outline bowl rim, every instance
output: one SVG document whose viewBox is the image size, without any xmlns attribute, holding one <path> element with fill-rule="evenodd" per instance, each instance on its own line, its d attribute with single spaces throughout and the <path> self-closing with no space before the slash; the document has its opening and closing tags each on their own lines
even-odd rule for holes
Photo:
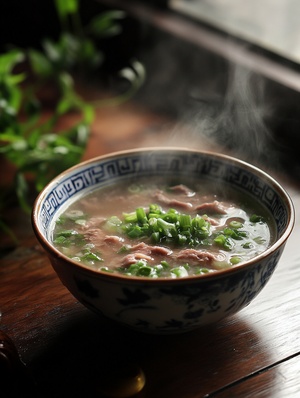
<svg viewBox="0 0 300 398">
<path fill-rule="evenodd" d="M 147 147 L 135 148 L 111 152 L 90 158 L 79 163 L 65 170 L 52 179 L 41 191 L 37 196 L 34 202 L 31 215 L 31 221 L 32 227 L 37 239 L 50 258 L 50 255 L 62 260 L 71 267 L 78 268 L 83 272 L 92 275 L 98 279 L 107 279 L 113 281 L 136 283 L 147 285 L 158 284 L 178 284 L 190 282 L 197 280 L 215 280 L 223 277 L 229 274 L 235 274 L 251 268 L 256 263 L 268 257 L 271 253 L 275 252 L 286 243 L 293 230 L 295 222 L 295 211 L 293 202 L 289 194 L 275 178 L 260 168 L 236 157 L 208 150 L 203 150 L 193 149 L 186 147 L 160 146 L 154 147 Z M 121 157 L 127 154 L 134 154 L 152 152 L 150 151 L 167 152 L 174 151 L 192 153 L 197 153 L 227 161 L 240 166 L 247 170 L 251 171 L 257 175 L 266 179 L 280 195 L 288 210 L 288 220 L 287 225 L 282 236 L 263 252 L 239 265 L 206 274 L 176 278 L 149 278 L 112 273 L 105 271 L 97 270 L 73 260 L 61 253 L 42 233 L 38 225 L 38 216 L 41 205 L 48 192 L 73 171 L 82 169 L 86 166 L 107 159 Z"/>
</svg>

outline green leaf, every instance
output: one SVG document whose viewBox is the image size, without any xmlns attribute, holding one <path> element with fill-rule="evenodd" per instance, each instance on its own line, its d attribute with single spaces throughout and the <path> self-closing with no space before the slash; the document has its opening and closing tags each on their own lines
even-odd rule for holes
<svg viewBox="0 0 300 398">
<path fill-rule="evenodd" d="M 10 74 L 15 66 L 20 63 L 25 59 L 25 56 L 23 52 L 19 50 L 12 50 L 8 52 L 1 55 L 0 56 L 0 82 L 1 80 L 1 75 L 5 76 L 8 74 Z"/>
<path fill-rule="evenodd" d="M 60 100 L 57 106 L 56 110 L 59 115 L 61 115 L 65 114 L 72 109 L 73 105 L 72 100 L 71 102 L 69 98 L 62 98 L 64 99 Z"/>
<path fill-rule="evenodd" d="M 83 121 L 88 125 L 90 125 L 93 121 L 95 117 L 95 111 L 93 106 L 88 104 L 84 104 L 83 106 L 82 104 L 82 109 Z"/>
<path fill-rule="evenodd" d="M 41 132 L 40 129 L 36 128 L 35 130 L 34 127 L 27 138 L 27 142 L 30 148 L 33 148 L 37 146 L 41 136 Z"/>
<path fill-rule="evenodd" d="M 140 88 L 143 84 L 146 78 L 146 72 L 144 66 L 138 61 L 134 60 L 131 64 L 131 69 L 130 67 L 122 69 L 119 73 L 120 77 L 128 81 L 129 85 L 129 89 L 123 93 L 115 97 L 106 99 L 97 100 L 93 102 L 95 108 L 99 107 L 108 106 L 115 106 L 125 102 L 132 98 Z"/>
<path fill-rule="evenodd" d="M 0 133 L 0 140 L 3 142 L 11 143 L 16 142 L 22 140 L 23 142 L 23 139 L 16 135 L 14 135 L 14 131 L 12 130 L 8 130 L 3 133 Z"/>
<path fill-rule="evenodd" d="M 6 80 L 7 84 L 12 85 L 12 86 L 17 85 L 26 79 L 26 74 L 24 73 L 18 73 L 20 74 L 16 74 L 8 75 L 5 80 Z"/>
<path fill-rule="evenodd" d="M 20 109 L 22 98 L 23 96 L 21 90 L 17 87 L 11 86 L 9 90 L 9 97 L 8 99 L 10 108 L 13 109 L 14 109 L 14 113 L 17 113 Z"/>
<path fill-rule="evenodd" d="M 70 95 L 74 98 L 76 98 L 79 96 L 75 93 L 74 88 L 74 82 L 72 77 L 69 73 L 63 72 L 58 75 L 58 80 L 60 88 L 64 96 L 65 95 Z"/>
<path fill-rule="evenodd" d="M 62 19 L 66 18 L 69 14 L 74 14 L 78 12 L 79 5 L 79 1 L 77 0 L 55 0 L 55 4 L 56 10 L 60 18 Z"/>
<path fill-rule="evenodd" d="M 25 177 L 23 173 L 18 172 L 16 175 L 16 193 L 21 207 L 25 212 L 30 213 L 31 209 L 27 201 L 28 189 L 28 185 Z"/>
<path fill-rule="evenodd" d="M 49 62 L 56 63 L 61 59 L 60 43 L 55 43 L 48 39 L 45 39 L 43 45 L 47 57 L 49 60 Z"/>
<path fill-rule="evenodd" d="M 0 99 L 0 118 L 4 117 L 4 115 L 9 118 L 15 118 L 16 114 L 16 110 L 14 106 L 13 108 L 10 103 L 9 104 L 10 100 L 11 99 L 7 98 L 5 100 L 4 96 L 3 99 Z"/>
<path fill-rule="evenodd" d="M 36 50 L 32 49 L 30 49 L 28 54 L 31 66 L 35 74 L 42 77 L 47 77 L 51 76 L 53 72 L 53 68 L 52 64 L 48 58 L 42 53 Z"/>
<path fill-rule="evenodd" d="M 61 31 L 58 40 L 53 40 L 49 37 L 41 43 L 41 51 L 30 49 L 27 54 L 31 69 L 35 77 L 35 83 L 24 88 L 20 85 L 28 76 L 24 73 L 17 73 L 14 68 L 25 60 L 25 51 L 15 49 L 0 55 L 0 151 L 16 168 L 15 188 L 20 204 L 24 210 L 28 211 L 29 207 L 27 202 L 28 188 L 26 177 L 28 173 L 32 176 L 37 192 L 41 190 L 53 177 L 65 169 L 79 162 L 85 150 L 90 132 L 90 126 L 95 116 L 95 104 L 86 101 L 77 94 L 72 75 L 82 72 L 89 76 L 89 70 L 95 70 L 102 63 L 104 56 L 95 43 L 87 34 L 97 37 L 113 36 L 119 33 L 122 27 L 119 23 L 125 16 L 124 11 L 111 11 L 95 16 L 85 30 L 82 25 L 79 13 L 80 0 L 55 0 L 54 5 L 61 23 Z M 140 63 L 133 63 L 131 71 L 125 70 L 120 73 L 128 82 L 129 89 L 115 99 L 100 101 L 100 105 L 110 105 L 123 102 L 130 98 L 137 90 L 144 81 L 144 71 Z M 42 117 L 40 112 L 42 106 L 36 98 L 38 90 L 49 81 L 58 86 L 60 96 L 53 108 L 53 113 L 47 118 Z M 74 126 L 65 131 L 58 131 L 60 117 L 75 109 L 80 114 Z"/>
<path fill-rule="evenodd" d="M 97 49 L 93 41 L 89 39 L 82 39 L 80 48 L 78 52 L 79 62 L 87 67 L 92 68 L 90 69 L 95 69 L 101 65 L 104 59 L 104 55 Z"/>
<path fill-rule="evenodd" d="M 74 129 L 74 133 L 76 134 L 76 139 L 75 141 L 78 146 L 82 149 L 82 153 L 83 155 L 83 150 L 85 147 L 87 143 L 90 131 L 89 127 L 87 125 L 83 124 L 80 124 Z"/>
<path fill-rule="evenodd" d="M 91 34 L 98 38 L 112 36 L 116 35 L 120 33 L 122 29 L 120 25 L 115 22 L 118 20 L 124 19 L 126 15 L 123 11 L 110 11 L 105 13 L 100 14 L 93 18 L 87 27 L 87 31 Z"/>
</svg>

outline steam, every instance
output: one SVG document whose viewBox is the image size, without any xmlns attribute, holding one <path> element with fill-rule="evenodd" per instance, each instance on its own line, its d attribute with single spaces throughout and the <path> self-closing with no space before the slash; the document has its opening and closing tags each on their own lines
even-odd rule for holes
<svg viewBox="0 0 300 398">
<path fill-rule="evenodd" d="M 276 168 L 282 160 L 282 151 L 274 133 L 274 123 L 278 121 L 278 106 L 282 99 L 270 94 L 270 81 L 264 76 L 252 71 L 249 67 L 237 62 L 218 57 L 206 50 L 183 41 L 178 40 L 162 32 L 157 33 L 151 29 L 151 44 L 142 55 L 142 61 L 149 72 L 145 86 L 141 91 L 141 96 L 149 108 L 167 115 L 170 110 L 171 122 L 164 125 L 158 129 L 156 134 L 149 135 L 147 144 L 157 146 L 182 146 L 202 150 L 214 150 L 226 153 L 265 168 Z"/>
<path fill-rule="evenodd" d="M 265 81 L 263 77 L 254 74 L 244 67 L 233 65 L 229 70 L 227 86 L 223 95 L 213 92 L 191 97 L 189 103 L 190 107 L 182 112 L 179 123 L 174 128 L 169 138 L 169 144 L 174 145 L 181 145 L 192 148 L 208 150 L 217 150 L 226 152 L 255 164 L 270 164 L 270 159 L 275 165 L 277 156 L 272 133 L 270 129 L 270 122 L 273 116 L 273 106 L 265 100 Z"/>
<path fill-rule="evenodd" d="M 230 70 L 228 85 L 224 98 L 220 99 L 218 103 L 212 104 L 208 119 L 203 111 L 208 112 L 203 108 L 199 110 L 198 119 L 200 133 L 213 140 L 218 145 L 223 146 L 235 152 L 240 156 L 244 155 L 250 158 L 258 160 L 270 151 L 270 143 L 272 139 L 268 126 L 268 122 L 272 114 L 272 109 L 266 104 L 265 100 L 264 79 L 254 75 L 243 67 L 235 66 Z"/>
</svg>

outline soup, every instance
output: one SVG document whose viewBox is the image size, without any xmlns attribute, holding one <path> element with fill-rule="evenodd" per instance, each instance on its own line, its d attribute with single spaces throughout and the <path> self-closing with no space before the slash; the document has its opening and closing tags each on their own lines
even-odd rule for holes
<svg viewBox="0 0 300 398">
<path fill-rule="evenodd" d="M 183 184 L 179 181 L 160 181 L 156 178 L 132 182 L 123 183 L 117 186 L 101 188 L 74 202 L 57 220 L 53 233 L 53 242 L 57 249 L 72 259 L 101 271 L 131 276 L 154 278 L 178 278 L 205 274 L 236 266 L 260 254 L 270 246 L 272 238 L 268 215 L 264 209 L 237 192 L 227 191 L 218 186 L 213 189 L 203 182 Z"/>
</svg>

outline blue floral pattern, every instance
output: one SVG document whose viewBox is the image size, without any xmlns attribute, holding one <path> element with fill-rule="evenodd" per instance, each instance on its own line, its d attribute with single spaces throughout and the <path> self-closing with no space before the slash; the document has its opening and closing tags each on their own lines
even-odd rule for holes
<svg viewBox="0 0 300 398">
<path fill-rule="evenodd" d="M 124 282 L 99 274 L 95 277 L 94 272 L 79 268 L 65 267 L 64 259 L 55 260 L 57 273 L 64 269 L 63 282 L 79 301 L 94 311 L 100 313 L 109 318 L 144 332 L 163 333 L 175 333 L 192 329 L 208 323 L 215 322 L 238 311 L 250 303 L 267 283 L 274 271 L 284 248 L 283 244 L 267 256 L 249 266 L 237 268 L 232 272 L 220 272 L 219 275 L 206 278 L 188 278 L 186 282 L 173 280 L 157 284 L 153 281 L 136 281 L 132 283 L 124 278 Z M 50 239 L 52 230 L 56 217 L 64 210 L 66 206 L 80 195 L 97 188 L 135 177 L 156 176 L 181 176 L 183 181 L 185 176 L 193 177 L 197 179 L 206 178 L 215 183 L 223 182 L 254 198 L 264 205 L 274 217 L 277 237 L 283 236 L 291 222 L 289 211 L 284 192 L 275 181 L 248 165 L 243 166 L 232 158 L 195 151 L 159 149 L 161 150 L 130 151 L 122 154 L 96 159 L 74 168 L 69 173 L 64 173 L 45 190 L 41 198 L 37 223 L 42 234 L 46 239 Z"/>
<path fill-rule="evenodd" d="M 147 285 L 142 282 L 136 286 L 130 286 L 124 282 L 125 286 L 121 285 L 103 288 L 103 281 L 98 288 L 97 283 L 87 279 L 86 275 L 82 277 L 74 276 L 76 290 L 80 293 L 77 297 L 83 304 L 99 313 L 99 308 L 103 308 L 102 314 L 121 323 L 128 324 L 139 331 L 157 333 L 176 333 L 193 329 L 205 324 L 210 320 L 215 321 L 235 313 L 246 306 L 256 297 L 272 275 L 278 262 L 283 249 L 279 249 L 267 260 L 253 265 L 251 269 L 242 270 L 230 276 L 223 275 L 215 281 L 200 279 L 194 282 L 189 281 L 185 284 L 174 285 L 168 284 L 162 287 Z M 163 313 L 164 317 L 156 318 L 158 312 Z M 113 301 L 110 297 L 111 289 L 113 289 Z M 109 314 L 106 313 L 107 309 L 111 310 Z"/>
<path fill-rule="evenodd" d="M 110 184 L 119 180 L 123 180 L 135 176 L 166 175 L 177 175 L 199 178 L 204 177 L 218 182 L 222 181 L 250 195 L 260 201 L 274 215 L 279 235 L 283 232 L 288 222 L 286 207 L 279 193 L 275 183 L 267 182 L 263 175 L 261 177 L 249 168 L 242 168 L 229 158 L 220 158 L 216 155 L 180 150 L 170 152 L 162 150 L 158 151 L 135 152 L 93 162 L 73 171 L 66 177 L 62 176 L 59 182 L 50 187 L 49 191 L 43 201 L 40 217 L 41 228 L 46 234 L 57 213 L 65 203 L 77 198 L 79 194 L 84 194 L 92 189 Z"/>
</svg>

